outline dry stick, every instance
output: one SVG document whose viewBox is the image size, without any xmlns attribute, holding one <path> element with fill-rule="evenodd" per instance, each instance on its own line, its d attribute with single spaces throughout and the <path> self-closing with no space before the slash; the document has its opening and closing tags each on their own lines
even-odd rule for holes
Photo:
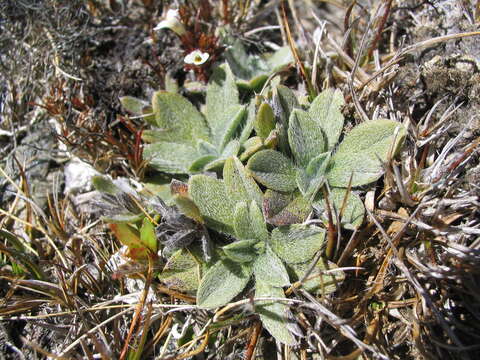
<svg viewBox="0 0 480 360">
<path fill-rule="evenodd" d="M 198 348 L 187 353 L 176 356 L 172 358 L 168 358 L 165 360 L 171 360 L 169 359 L 176 360 L 180 360 L 192 357 L 199 354 L 204 351 L 208 343 L 209 339 L 209 330 L 207 330 L 205 334 L 204 336 L 203 334 L 204 339 Z"/>
<path fill-rule="evenodd" d="M 166 320 L 162 322 L 162 323 L 159 328 L 159 329 L 155 334 L 152 340 L 146 345 L 145 356 L 149 355 L 153 350 L 158 341 L 159 341 L 170 327 L 173 321 L 173 315 L 169 313 Z"/>
<path fill-rule="evenodd" d="M 299 67 L 300 72 L 303 79 L 307 85 L 309 95 L 312 95 L 313 88 L 308 77 L 307 72 L 299 56 L 293 39 L 288 21 L 286 14 L 284 3 L 282 1 L 281 8 L 281 13 L 283 22 L 283 26 L 286 32 L 288 43 L 293 54 L 298 67 Z"/>
<path fill-rule="evenodd" d="M 262 324 L 260 321 L 256 321 L 251 332 L 251 334 L 249 342 L 248 342 L 244 358 L 244 360 L 251 360 L 254 354 L 255 350 L 262 328 Z"/>
<path fill-rule="evenodd" d="M 34 225 L 29 222 L 19 218 L 7 212 L 0 208 L 0 213 L 1 213 L 13 219 L 33 228 L 44 234 L 48 241 L 55 251 L 61 260 L 64 267 L 67 267 L 67 263 L 64 257 L 57 247 L 55 243 L 48 234 L 46 230 L 44 229 L 42 225 Z M 1 175 L 7 179 L 9 183 L 10 183 L 17 189 L 19 197 L 33 205 L 38 211 L 39 209 L 40 214 L 44 219 L 47 223 L 48 220 L 46 216 L 38 205 L 30 199 L 26 197 L 24 193 L 12 179 L 5 172 L 0 165 L 0 171 Z"/>
<path fill-rule="evenodd" d="M 113 320 L 133 310 L 133 306 L 113 316 L 99 324 L 93 328 L 89 330 L 78 338 L 67 347 L 62 352 L 58 357 L 63 357 L 74 348 L 84 339 L 90 335 Z"/>
<path fill-rule="evenodd" d="M 376 10 L 375 18 L 382 8 L 386 7 L 386 8 L 383 15 L 378 24 L 377 28 L 377 32 L 375 37 L 371 45 L 367 55 L 369 59 L 372 55 L 374 50 L 381 38 L 382 32 L 383 30 L 389 15 L 391 8 L 392 0 L 386 0 L 387 4 L 385 5 L 383 0 L 382 2 L 379 6 L 377 12 Z"/>
<path fill-rule="evenodd" d="M 323 305 L 314 297 L 306 291 L 300 290 L 303 296 L 307 298 L 311 303 L 304 302 L 302 306 L 308 307 L 315 310 L 322 315 L 322 318 L 334 328 L 340 331 L 341 334 L 353 342 L 361 349 L 370 351 L 377 356 L 382 359 L 388 359 L 388 357 L 382 354 L 375 350 L 372 346 L 365 343 L 357 338 L 357 334 L 351 326 L 345 324 L 345 320 L 340 318 L 329 310 Z"/>
<path fill-rule="evenodd" d="M 454 334 L 441 314 L 434 304 L 428 293 L 411 273 L 400 258 L 398 251 L 392 242 L 396 241 L 397 236 L 400 237 L 412 221 L 417 212 L 422 207 L 420 203 L 419 205 L 400 230 L 393 239 L 390 239 L 381 225 L 368 208 L 365 209 L 379 230 L 387 241 L 394 255 L 394 263 L 402 272 L 412 285 L 422 297 L 428 306 L 435 315 L 440 324 L 440 325 L 449 336 L 452 341 L 456 343 L 457 346 L 462 347 L 463 345 L 458 337 Z"/>
<path fill-rule="evenodd" d="M 336 236 L 336 232 L 333 224 L 332 209 L 330 206 L 329 195 L 328 197 L 328 192 L 325 186 L 323 186 L 322 189 L 326 205 L 328 219 L 327 234 L 327 244 L 326 248 L 325 253 L 328 259 L 332 259 L 333 255 L 333 250 L 336 242 L 335 240 Z"/>
<path fill-rule="evenodd" d="M 367 327 L 366 332 L 364 339 L 365 344 L 370 344 L 376 335 L 379 329 L 379 317 L 378 313 L 375 317 Z M 354 360 L 358 359 L 360 355 L 365 351 L 360 348 L 358 348 L 348 355 L 339 357 L 329 356 L 329 360 Z"/>
<path fill-rule="evenodd" d="M 350 17 L 354 7 L 355 7 L 356 3 L 357 3 L 356 0 L 353 0 L 346 10 L 344 20 L 344 31 L 347 35 L 348 32 L 348 36 L 346 40 L 347 53 L 350 57 L 351 56 L 353 51 L 352 46 L 352 39 L 350 25 Z"/>
<path fill-rule="evenodd" d="M 136 311 L 133 318 L 124 346 L 119 358 L 121 360 L 125 359 L 127 355 L 128 347 L 130 340 L 133 335 L 133 332 L 140 318 L 142 310 L 145 304 L 149 291 L 151 283 L 153 276 L 153 269 L 154 267 L 153 262 L 153 258 L 152 254 L 149 254 L 148 259 L 149 264 L 147 276 L 145 283 L 145 287 L 142 293 L 142 297 L 139 302 L 137 306 Z"/>
<path fill-rule="evenodd" d="M 359 64 L 366 45 L 366 39 L 369 32 L 371 28 L 373 19 L 377 16 L 379 9 L 378 7 L 375 14 L 369 21 L 366 30 L 363 35 L 361 41 L 360 45 L 359 50 L 356 56 L 354 65 L 350 73 L 348 80 L 348 85 L 352 99 L 354 103 L 356 109 L 362 118 L 364 122 L 370 120 L 360 103 L 354 88 L 354 80 L 356 71 L 359 69 Z"/>
</svg>

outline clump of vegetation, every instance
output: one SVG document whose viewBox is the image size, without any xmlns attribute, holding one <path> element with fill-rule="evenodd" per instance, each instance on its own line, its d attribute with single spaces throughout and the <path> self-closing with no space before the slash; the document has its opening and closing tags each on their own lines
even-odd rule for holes
<svg viewBox="0 0 480 360">
<path fill-rule="evenodd" d="M 267 103 L 263 103 L 247 120 L 245 106 L 240 105 L 234 77 L 226 64 L 214 73 L 207 88 L 205 117 L 180 95 L 166 92 L 155 92 L 152 107 L 137 99 L 126 97 L 122 98 L 122 104 L 134 114 L 144 114 L 147 121 L 155 126 L 156 130 L 144 132 L 144 137 L 153 143 L 144 148 L 145 159 L 157 170 L 174 174 L 195 173 L 216 170 L 222 174 L 222 179 L 202 174 L 192 175 L 178 191 L 178 182 L 174 180 L 172 190 L 177 207 L 206 231 L 213 231 L 217 234 L 215 242 L 203 245 L 209 252 L 201 263 L 205 272 L 183 271 L 177 281 L 176 290 L 193 291 L 198 281 L 197 302 L 199 307 L 210 309 L 225 305 L 242 292 L 253 277 L 256 298 L 276 298 L 273 302 L 258 302 L 255 307 L 265 328 L 278 340 L 290 346 L 297 342 L 289 330 L 289 313 L 282 287 L 288 286 L 303 277 L 315 255 L 324 249 L 325 228 L 303 223 L 312 211 L 312 206 L 325 209 L 325 204 L 332 204 L 329 214 L 334 211 L 343 224 L 352 230 L 362 224 L 364 214 L 363 205 L 358 196 L 349 194 L 350 187 L 368 184 L 378 179 L 383 173 L 384 162 L 392 158 L 399 150 L 405 136 L 405 129 L 398 122 L 387 120 L 369 121 L 352 129 L 337 149 L 335 147 L 342 133 L 344 118 L 340 111 L 344 101 L 340 91 L 326 90 L 313 100 L 307 111 L 302 110 L 294 94 L 286 88 L 276 88 L 276 103 L 288 105 L 277 108 L 277 117 Z M 146 218 L 135 227 L 127 224 L 111 224 L 116 236 L 129 249 L 128 256 L 137 260 L 144 259 L 148 252 L 157 253 L 152 238 L 151 222 Z M 254 153 L 247 150 L 250 156 L 246 169 L 237 156 L 242 145 L 248 142 L 253 128 L 260 139 L 274 137 L 271 148 Z M 325 276 L 319 275 L 315 284 L 309 283 L 307 288 L 323 288 L 332 283 L 332 275 Z M 120 191 L 99 177 L 97 188 L 114 196 Z M 176 252 L 165 267 L 168 277 L 160 275 L 160 279 L 172 282 L 172 264 L 178 261 Z M 326 256 L 322 262 L 316 259 L 313 266 L 326 264 Z M 343 274 L 338 271 L 335 285 L 339 284 Z M 276 142 L 284 153 L 273 149 Z M 265 195 L 258 184 L 267 187 Z M 288 123 L 279 121 L 283 117 L 288 119 Z M 195 266 L 190 259 L 189 270 Z M 269 229 L 266 222 L 275 226 Z"/>
<path fill-rule="evenodd" d="M 478 113 L 475 32 L 470 31 L 479 19 L 478 9 L 465 3 L 447 6 L 425 3 L 411 8 L 391 1 L 341 7 L 334 3 L 242 1 L 87 1 L 22 1 L 1 3 L 0 102 L 0 228 L 0 352 L 9 358 L 225 359 L 338 357 L 345 358 L 477 358 L 478 234 L 478 127 L 472 114 Z"/>
</svg>

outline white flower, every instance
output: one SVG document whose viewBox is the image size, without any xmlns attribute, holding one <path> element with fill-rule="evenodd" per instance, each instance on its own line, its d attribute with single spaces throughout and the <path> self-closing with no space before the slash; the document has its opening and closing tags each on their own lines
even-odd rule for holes
<svg viewBox="0 0 480 360">
<path fill-rule="evenodd" d="M 167 28 L 173 31 L 178 35 L 181 36 L 186 33 L 185 27 L 183 25 L 180 21 L 179 13 L 178 10 L 174 9 L 169 9 L 171 10 L 168 10 L 166 15 L 164 19 L 153 29 L 155 31 Z"/>
<path fill-rule="evenodd" d="M 204 53 L 199 50 L 195 50 L 190 53 L 184 58 L 184 62 L 187 64 L 196 65 L 198 66 L 204 64 L 209 58 L 209 53 Z"/>
</svg>

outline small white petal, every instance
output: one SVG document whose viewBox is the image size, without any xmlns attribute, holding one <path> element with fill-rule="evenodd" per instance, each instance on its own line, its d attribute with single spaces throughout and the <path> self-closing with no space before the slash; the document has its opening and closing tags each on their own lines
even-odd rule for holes
<svg viewBox="0 0 480 360">
<path fill-rule="evenodd" d="M 173 31 L 178 35 L 181 36 L 186 33 L 185 27 L 183 25 L 180 21 L 179 14 L 178 10 L 171 9 L 169 10 L 168 10 L 166 15 L 163 20 L 159 23 L 157 25 L 153 30 L 156 31 L 163 29 L 169 29 Z"/>
<path fill-rule="evenodd" d="M 187 64 L 194 65 L 201 65 L 205 63 L 209 58 L 209 53 L 204 53 L 199 50 L 195 50 L 190 53 L 184 58 L 184 62 Z"/>
</svg>

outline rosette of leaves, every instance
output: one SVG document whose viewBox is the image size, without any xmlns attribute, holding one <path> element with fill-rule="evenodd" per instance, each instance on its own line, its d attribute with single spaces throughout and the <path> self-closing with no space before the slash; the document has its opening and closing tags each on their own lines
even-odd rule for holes
<svg viewBox="0 0 480 360">
<path fill-rule="evenodd" d="M 252 54 L 248 54 L 241 40 L 237 39 L 225 50 L 225 57 L 233 73 L 238 79 L 237 84 L 242 89 L 252 91 L 260 91 L 270 75 L 283 69 L 294 61 L 292 54 L 289 47 L 281 47 L 273 53 L 267 53 L 259 55 Z"/>
<path fill-rule="evenodd" d="M 144 147 L 143 156 L 153 168 L 163 172 L 174 174 L 183 174 L 201 172 L 220 168 L 228 157 L 238 154 L 241 144 L 250 136 L 251 126 L 246 125 L 246 106 L 240 104 L 238 91 L 234 77 L 229 67 L 226 65 L 215 69 L 207 86 L 205 110 L 203 114 L 184 97 L 178 94 L 160 91 L 153 94 L 152 107 L 140 100 L 130 97 L 124 97 L 120 99 L 124 107 L 132 113 L 144 115 L 146 120 L 154 129 L 145 131 L 142 138 L 149 144 Z"/>
<path fill-rule="evenodd" d="M 240 160 L 234 156 L 225 161 L 222 180 L 205 175 L 192 175 L 188 183 L 188 193 L 177 197 L 177 204 L 184 212 L 210 228 L 235 240 L 229 244 L 224 246 L 219 250 L 218 261 L 212 264 L 201 279 L 197 293 L 197 303 L 199 307 L 209 309 L 225 305 L 242 292 L 253 279 L 256 298 L 275 298 L 266 300 L 260 300 L 255 303 L 255 309 L 265 327 L 277 340 L 290 345 L 294 344 L 295 340 L 289 329 L 294 326 L 290 319 L 288 306 L 282 301 L 286 297 L 282 288 L 292 283 L 286 267 L 290 267 L 295 281 L 304 274 L 309 261 L 322 249 L 325 231 L 315 226 L 297 225 L 278 227 L 269 232 L 262 212 L 263 194 L 254 180 L 246 171 Z M 331 278 L 326 278 L 317 281 L 331 282 Z"/>
<path fill-rule="evenodd" d="M 368 184 L 380 178 L 383 173 L 383 162 L 396 153 L 402 144 L 406 134 L 405 128 L 399 122 L 383 119 L 364 122 L 351 130 L 345 137 L 339 146 L 335 148 L 341 134 L 345 119 L 339 110 L 345 102 L 340 91 L 330 89 L 326 90 L 316 97 L 306 112 L 298 108 L 298 102 L 292 101 L 292 96 L 285 96 L 286 91 L 283 87 L 279 103 L 280 122 L 285 121 L 282 116 L 288 115 L 288 122 L 284 133 L 289 147 L 282 146 L 282 133 L 279 146 L 282 151 L 268 149 L 257 152 L 248 161 L 247 170 L 257 181 L 269 189 L 265 195 L 264 212 L 269 222 L 277 225 L 302 222 L 310 212 L 312 204 L 317 209 L 325 209 L 324 193 L 319 190 L 328 182 L 330 190 L 329 198 L 337 210 L 343 209 L 341 223 L 346 228 L 356 228 L 363 222 L 364 210 L 362 201 L 356 194 L 349 192 L 347 188 Z"/>
</svg>

